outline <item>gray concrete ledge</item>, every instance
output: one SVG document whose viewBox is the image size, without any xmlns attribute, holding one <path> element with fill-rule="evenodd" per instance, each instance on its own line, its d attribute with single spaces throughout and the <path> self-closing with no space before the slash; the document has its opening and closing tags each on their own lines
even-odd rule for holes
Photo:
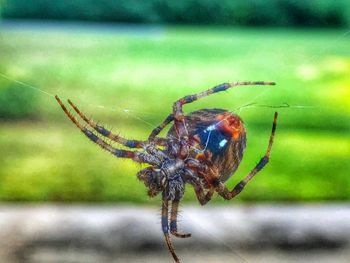
<svg viewBox="0 0 350 263">
<path fill-rule="evenodd" d="M 55 205 L 33 206 L 16 206 L 0 205 L 0 257 L 7 262 L 171 262 L 166 252 L 160 226 L 160 210 L 154 207 L 122 206 L 65 206 Z M 296 253 L 326 255 L 334 254 L 341 258 L 337 260 L 323 261 L 328 257 L 324 255 L 318 262 L 349 262 L 350 253 L 345 252 L 350 250 L 350 205 L 290 205 L 286 206 L 256 205 L 252 206 L 182 206 L 179 227 L 182 231 L 193 233 L 190 239 L 173 239 L 178 254 L 191 259 L 183 262 L 206 262 L 196 260 L 204 253 L 207 262 L 274 262 L 270 255 L 270 261 L 265 261 L 263 256 L 257 260 L 253 255 L 271 253 L 275 255 Z M 224 255 L 235 260 L 223 261 Z M 165 257 L 159 261 L 152 257 Z M 288 262 L 288 256 L 281 257 Z M 213 261 L 209 260 L 210 256 L 214 257 Z M 295 258 L 291 262 L 298 262 Z M 347 261 L 342 261 L 342 256 Z"/>
</svg>

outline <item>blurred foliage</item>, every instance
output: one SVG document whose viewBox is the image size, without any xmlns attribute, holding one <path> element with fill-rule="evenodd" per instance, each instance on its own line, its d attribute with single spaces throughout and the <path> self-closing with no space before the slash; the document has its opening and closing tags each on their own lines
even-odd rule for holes
<svg viewBox="0 0 350 263">
<path fill-rule="evenodd" d="M 52 94 L 59 94 L 63 99 L 70 98 L 85 112 L 127 138 L 145 139 L 153 127 L 162 121 L 171 109 L 173 101 L 181 96 L 198 92 L 226 81 L 247 80 L 276 81 L 278 85 L 273 87 L 242 87 L 208 97 L 185 107 L 186 113 L 201 108 L 223 108 L 234 110 L 253 101 L 263 105 L 280 105 L 286 102 L 293 107 L 276 109 L 280 112 L 275 142 L 270 162 L 236 199 L 243 201 L 297 201 L 350 200 L 349 158 L 350 154 L 350 61 L 349 36 L 338 30 L 308 30 L 252 29 L 173 27 L 152 31 L 142 32 L 142 28 L 118 32 L 72 30 L 68 32 L 57 28 L 44 31 L 39 29 L 27 29 L 2 30 L 0 40 L 0 69 L 10 78 L 23 80 Z M 158 204 L 159 199 L 151 200 L 147 197 L 144 185 L 134 175 L 142 167 L 128 160 L 117 159 L 103 151 L 84 137 L 66 117 L 53 98 L 37 91 L 36 103 L 38 120 L 19 120 L 0 122 L 0 200 L 25 201 L 147 202 Z M 265 151 L 270 133 L 274 108 L 247 107 L 237 111 L 246 123 L 248 134 L 248 146 L 243 160 L 236 174 L 227 183 L 231 187 L 252 169 Z M 185 200 L 194 201 L 193 189 L 188 185 Z M 11 81 L 1 79 L 0 90 L 12 87 Z M 32 95 L 23 94 L 21 99 L 24 106 L 33 100 Z M 215 197 L 212 202 L 225 202 L 219 197 Z M 7 101 L 6 107 L 11 107 L 11 101 Z M 21 93 L 28 88 L 22 86 Z"/>
<path fill-rule="evenodd" d="M 31 89 L 29 89 L 20 84 L 6 81 L 6 85 L 4 79 L 0 79 L 0 119 L 18 119 L 25 118 L 34 117 L 35 113 L 37 109 L 36 105 L 37 101 L 37 94 Z"/>
<path fill-rule="evenodd" d="M 291 26 L 314 27 L 325 27 L 350 26 L 350 0 L 312 0 L 308 1 L 300 0 L 282 0 L 278 1 L 272 0 L 224 0 L 220 1 L 206 0 L 183 0 L 179 1 L 167 0 L 152 0 L 148 1 L 138 0 L 121 1 L 105 0 L 101 1 L 87 0 L 62 0 L 58 1 L 44 0 L 29 1 L 25 0 L 6 0 L 3 12 L 4 17 L 12 18 L 53 19 L 74 20 L 107 21 L 138 23 L 162 23 L 185 24 L 209 24 L 232 25 L 265 26 Z"/>
<path fill-rule="evenodd" d="M 3 8 L 4 0 L 0 0 L 0 21 L 2 17 L 2 12 Z"/>
</svg>

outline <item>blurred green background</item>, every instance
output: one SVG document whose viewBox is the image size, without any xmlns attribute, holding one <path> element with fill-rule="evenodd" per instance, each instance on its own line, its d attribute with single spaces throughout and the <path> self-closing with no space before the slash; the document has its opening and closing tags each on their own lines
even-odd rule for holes
<svg viewBox="0 0 350 263">
<path fill-rule="evenodd" d="M 253 168 L 265 151 L 268 143 L 274 110 L 280 112 L 271 161 L 238 197 L 238 201 L 336 201 L 350 199 L 350 10 L 348 1 L 208 1 L 147 1 L 32 1 L 0 1 L 3 18 L 0 29 L 0 200 L 7 201 L 119 202 L 158 203 L 160 198 L 148 199 L 144 185 L 134 176 L 141 166 L 128 160 L 116 159 L 88 141 L 65 116 L 51 95 L 57 94 L 64 98 L 70 98 L 88 115 L 127 138 L 146 139 L 153 127 L 160 123 L 171 110 L 173 102 L 180 97 L 198 92 L 227 81 L 277 81 L 277 86 L 241 87 L 208 97 L 185 107 L 186 112 L 204 108 L 224 108 L 237 112 L 245 121 L 248 134 L 248 144 L 244 159 L 239 169 L 227 184 L 232 187 Z M 195 201 L 193 190 L 188 186 L 185 201 Z M 276 106 L 288 103 L 291 107 L 274 109 L 263 105 Z M 257 103 L 256 106 L 239 108 L 250 103 Z M 218 196 L 212 202 L 224 202 Z"/>
</svg>

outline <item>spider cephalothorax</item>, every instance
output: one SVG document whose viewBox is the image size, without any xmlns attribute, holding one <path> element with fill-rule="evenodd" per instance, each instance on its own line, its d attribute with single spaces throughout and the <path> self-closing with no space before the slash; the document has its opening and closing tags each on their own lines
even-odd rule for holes
<svg viewBox="0 0 350 263">
<path fill-rule="evenodd" d="M 243 122 L 237 114 L 221 109 L 203 109 L 184 115 L 182 109 L 183 105 L 217 92 L 223 91 L 235 86 L 246 85 L 276 85 L 272 82 L 238 82 L 236 83 L 225 83 L 200 93 L 184 97 L 176 101 L 173 106 L 173 112 L 157 127 L 151 133 L 147 140 L 143 141 L 135 140 L 127 140 L 97 124 L 93 120 L 89 119 L 68 99 L 68 102 L 76 112 L 93 130 L 89 129 L 80 123 L 67 109 L 60 99 L 56 95 L 56 99 L 66 114 L 88 138 L 117 157 L 128 158 L 140 163 L 146 163 L 151 165 L 138 172 L 137 176 L 148 188 L 148 195 L 152 197 L 162 192 L 162 229 L 169 249 L 175 261 L 180 262 L 170 241 L 169 232 L 177 237 L 184 238 L 192 236 L 188 234 L 177 233 L 177 215 L 179 202 L 183 196 L 186 184 L 191 184 L 201 205 L 207 204 L 215 191 L 225 199 L 231 199 L 240 193 L 244 187 L 253 176 L 268 163 L 276 127 L 277 111 L 274 116 L 272 131 L 266 153 L 251 172 L 230 191 L 223 183 L 236 171 L 242 159 L 244 150 L 246 146 L 246 132 Z M 130 151 L 115 148 L 104 140 L 105 137 L 129 148 L 139 149 L 139 151 Z M 174 122 L 165 139 L 157 136 L 171 122 Z M 169 218 L 169 202 L 170 204 L 170 221 Z"/>
</svg>

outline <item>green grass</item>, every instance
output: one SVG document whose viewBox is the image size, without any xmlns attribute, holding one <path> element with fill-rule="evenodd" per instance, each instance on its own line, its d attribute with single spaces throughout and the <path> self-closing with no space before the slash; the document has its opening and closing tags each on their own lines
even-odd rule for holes
<svg viewBox="0 0 350 263">
<path fill-rule="evenodd" d="M 280 113 L 275 143 L 270 164 L 250 184 L 237 199 L 249 201 L 305 201 L 350 200 L 350 76 L 350 36 L 339 38 L 343 32 L 330 30 L 325 31 L 317 30 L 309 31 L 215 28 L 172 27 L 163 33 L 146 35 L 107 34 L 54 31 L 2 31 L 0 37 L 0 71 L 12 78 L 40 88 L 49 93 L 72 99 L 88 114 L 128 138 L 146 138 L 152 127 L 162 121 L 171 109 L 172 102 L 182 96 L 194 93 L 227 81 L 248 80 L 276 81 L 279 85 L 272 87 L 242 87 L 209 97 L 185 107 L 187 112 L 197 109 L 218 107 L 233 110 L 252 101 L 264 105 L 281 105 L 286 102 L 293 107 L 277 109 Z M 36 112 L 20 119 L 8 118 L 0 123 L 0 200 L 27 201 L 69 201 L 158 202 L 148 198 L 143 184 L 137 180 L 135 174 L 141 167 L 129 161 L 116 159 L 89 143 L 67 119 L 53 98 L 34 90 L 32 95 L 19 96 L 24 105 L 32 105 Z M 266 149 L 270 132 L 274 108 L 252 107 L 242 109 L 239 114 L 245 121 L 248 132 L 248 145 L 243 162 L 235 175 L 227 183 L 231 187 L 253 168 Z M 18 84 L 0 77 L 0 92 Z M 189 186 L 184 200 L 195 201 L 193 191 Z M 16 102 L 7 99 L 9 105 Z M 221 198 L 214 198 L 216 202 L 221 202 Z M 1 107 L 11 108 L 4 103 Z"/>
</svg>

